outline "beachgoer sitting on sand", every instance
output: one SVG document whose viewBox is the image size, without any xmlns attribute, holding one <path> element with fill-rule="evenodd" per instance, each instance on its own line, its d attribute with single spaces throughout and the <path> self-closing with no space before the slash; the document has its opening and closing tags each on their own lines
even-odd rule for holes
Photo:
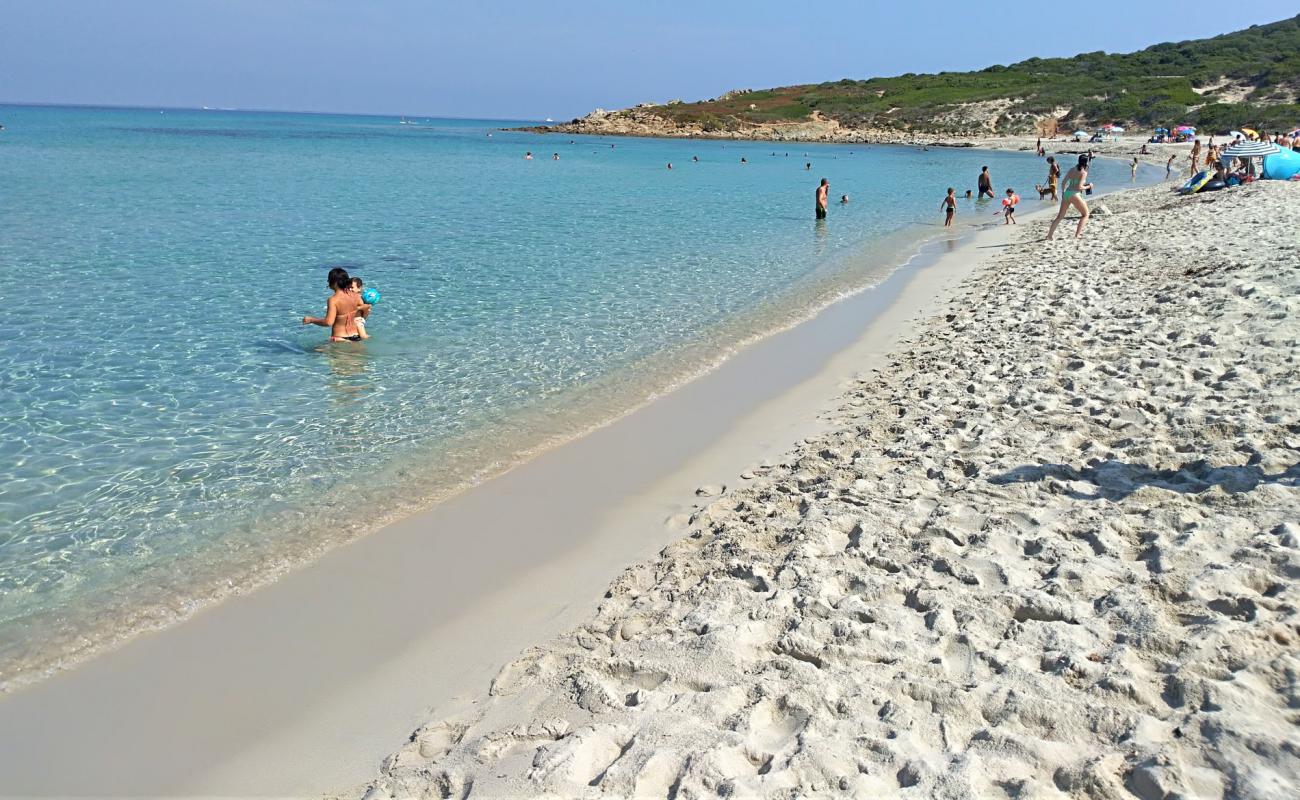
<svg viewBox="0 0 1300 800">
<path fill-rule="evenodd" d="M 328 299 L 325 317 L 318 317 L 303 316 L 302 325 L 310 324 L 331 328 L 330 342 L 352 341 L 359 342 L 362 338 L 356 326 L 356 317 L 358 309 L 361 304 L 359 298 L 351 292 L 351 280 L 346 270 L 337 267 L 330 270 L 327 279 L 327 286 L 335 293 Z"/>
<path fill-rule="evenodd" d="M 1083 194 L 1086 186 L 1091 187 L 1087 183 L 1088 161 L 1087 156 L 1081 155 L 1076 166 L 1066 173 L 1063 183 L 1062 201 L 1057 215 L 1050 225 L 1047 240 L 1053 240 L 1055 231 L 1060 222 L 1064 218 L 1067 211 L 1072 206 L 1081 212 L 1081 217 L 1076 229 L 1075 238 L 1081 238 L 1084 229 L 1089 216 L 1089 210 Z"/>
</svg>

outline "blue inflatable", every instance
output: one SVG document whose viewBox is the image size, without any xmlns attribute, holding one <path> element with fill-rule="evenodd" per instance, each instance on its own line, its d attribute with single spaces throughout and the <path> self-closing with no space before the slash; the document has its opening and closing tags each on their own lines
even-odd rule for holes
<svg viewBox="0 0 1300 800">
<path fill-rule="evenodd" d="M 1202 171 L 1197 173 L 1178 190 L 1181 194 L 1188 194 L 1198 192 L 1207 183 L 1212 179 L 1212 173 L 1206 171 Z"/>
<path fill-rule="evenodd" d="M 1289 150 L 1283 150 L 1277 153 L 1263 157 L 1263 167 L 1262 178 L 1274 180 L 1289 180 L 1294 176 L 1300 173 L 1300 153 Z"/>
<path fill-rule="evenodd" d="M 377 289 L 371 288 L 365 288 L 361 294 L 361 298 L 364 303 L 371 305 L 377 304 L 381 298 L 381 294 Z"/>
</svg>

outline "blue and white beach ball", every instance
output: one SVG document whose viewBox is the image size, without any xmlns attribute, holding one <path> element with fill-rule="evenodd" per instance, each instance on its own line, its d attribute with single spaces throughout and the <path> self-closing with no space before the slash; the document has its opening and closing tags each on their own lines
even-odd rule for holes
<svg viewBox="0 0 1300 800">
<path fill-rule="evenodd" d="M 371 305 L 377 304 L 381 298 L 381 294 L 377 289 L 371 288 L 366 288 L 361 292 L 361 297 L 364 303 Z"/>
</svg>

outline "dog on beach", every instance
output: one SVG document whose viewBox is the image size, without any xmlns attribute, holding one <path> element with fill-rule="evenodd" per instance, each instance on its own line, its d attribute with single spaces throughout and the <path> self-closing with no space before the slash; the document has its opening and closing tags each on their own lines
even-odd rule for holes
<svg viewBox="0 0 1300 800">
<path fill-rule="evenodd" d="M 1049 195 L 1052 191 L 1050 187 L 1045 187 L 1036 183 L 1035 188 L 1039 195 L 1040 200 Z"/>
</svg>

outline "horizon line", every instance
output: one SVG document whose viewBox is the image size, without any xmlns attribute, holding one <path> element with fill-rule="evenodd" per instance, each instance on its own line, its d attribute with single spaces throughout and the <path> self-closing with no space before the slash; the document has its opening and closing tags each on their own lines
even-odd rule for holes
<svg viewBox="0 0 1300 800">
<path fill-rule="evenodd" d="M 541 122 L 545 121 L 522 117 L 489 117 L 402 113 L 331 111 L 246 107 L 223 107 L 183 106 L 159 104 L 151 105 L 100 103 L 13 101 L 0 99 L 0 106 L 19 107 L 99 109 L 138 110 L 239 112 L 262 113 L 284 113 L 329 116 L 402 117 L 497 122 Z"/>
</svg>

